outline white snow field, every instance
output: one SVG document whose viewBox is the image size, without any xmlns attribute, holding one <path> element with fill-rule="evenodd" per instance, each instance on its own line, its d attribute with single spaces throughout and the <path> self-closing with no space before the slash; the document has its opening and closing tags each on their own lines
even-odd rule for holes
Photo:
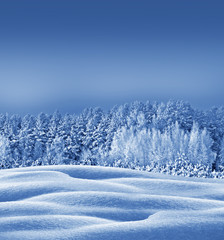
<svg viewBox="0 0 224 240">
<path fill-rule="evenodd" d="M 0 240 L 13 239 L 40 240 L 73 239 L 82 240 L 86 239 L 103 240 L 127 240 L 173 239 L 184 240 L 197 239 L 204 240 L 208 239 L 219 240 L 224 240 L 224 180 L 176 177 L 133 170 L 104 167 L 80 166 L 44 166 L 14 169 L 0 171 Z"/>
</svg>

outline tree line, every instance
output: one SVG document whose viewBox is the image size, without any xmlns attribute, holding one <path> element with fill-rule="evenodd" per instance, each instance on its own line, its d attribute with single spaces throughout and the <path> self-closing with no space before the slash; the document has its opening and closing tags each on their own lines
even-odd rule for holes
<svg viewBox="0 0 224 240">
<path fill-rule="evenodd" d="M 176 163 L 176 160 L 193 164 L 202 164 L 211 169 L 219 170 L 222 166 L 224 162 L 224 107 L 214 107 L 205 111 L 194 109 L 189 103 L 182 101 L 169 101 L 166 103 L 151 103 L 148 101 L 144 103 L 136 101 L 135 102 L 114 107 L 106 112 L 99 108 L 86 108 L 81 114 L 77 115 L 68 114 L 62 115 L 57 111 L 52 114 L 41 113 L 35 116 L 29 114 L 23 117 L 16 115 L 0 114 L 0 164 L 1 168 L 8 168 L 24 166 L 62 164 L 82 164 L 120 166 L 124 167 L 129 166 L 146 166 L 152 164 L 162 165 Z"/>
</svg>

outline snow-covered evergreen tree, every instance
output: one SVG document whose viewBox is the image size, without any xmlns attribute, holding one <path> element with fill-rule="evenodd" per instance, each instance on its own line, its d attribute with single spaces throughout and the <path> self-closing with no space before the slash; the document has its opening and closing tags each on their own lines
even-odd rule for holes
<svg viewBox="0 0 224 240">
<path fill-rule="evenodd" d="M 10 146 L 10 141 L 5 137 L 1 135 L 0 138 L 0 168 L 9 168 L 16 167 L 15 164 L 15 162 L 12 156 Z"/>
<path fill-rule="evenodd" d="M 221 142 L 220 151 L 220 164 L 223 168 L 224 166 L 224 136 Z"/>
<path fill-rule="evenodd" d="M 46 158 L 45 162 L 49 164 L 54 164 L 58 165 L 59 164 L 63 164 L 64 162 L 64 142 L 62 138 L 60 137 L 56 137 L 53 141 L 52 143 L 47 145 L 45 158 Z"/>
</svg>

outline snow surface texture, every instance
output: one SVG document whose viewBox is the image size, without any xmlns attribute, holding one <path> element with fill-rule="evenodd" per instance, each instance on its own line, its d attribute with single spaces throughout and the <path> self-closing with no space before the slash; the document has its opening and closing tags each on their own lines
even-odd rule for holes
<svg viewBox="0 0 224 240">
<path fill-rule="evenodd" d="M 183 239 L 204 239 L 223 240 L 224 232 L 224 180 L 176 177 L 167 175 L 143 172 L 132 170 L 104 167 L 82 166 L 46 166 L 42 167 L 35 167 L 4 170 L 0 171 L 0 240 L 15 239 L 39 240 L 50 239 L 75 239 L 79 240 L 88 239 L 104 240 L 109 239 L 117 240 L 122 239 L 145 239 Z"/>
</svg>

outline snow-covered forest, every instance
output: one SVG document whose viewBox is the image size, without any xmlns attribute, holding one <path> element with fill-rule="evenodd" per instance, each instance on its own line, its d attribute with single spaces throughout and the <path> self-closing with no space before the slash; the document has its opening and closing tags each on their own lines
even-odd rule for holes
<svg viewBox="0 0 224 240">
<path fill-rule="evenodd" d="M 87 108 L 79 115 L 66 114 L 62 115 L 57 111 L 51 115 L 41 113 L 37 116 L 28 115 L 24 116 L 3 114 L 0 115 L 0 163 L 1 168 L 10 168 L 35 165 L 82 164 L 115 166 L 133 168 L 142 168 L 152 171 L 156 169 L 163 172 L 173 173 L 178 171 L 182 175 L 190 175 L 195 171 L 197 176 L 209 174 L 214 170 L 218 172 L 223 172 L 224 156 L 224 107 L 214 108 L 204 111 L 192 108 L 190 104 L 183 101 L 170 101 L 166 103 L 135 102 L 114 107 L 106 113 L 100 108 Z"/>
</svg>

